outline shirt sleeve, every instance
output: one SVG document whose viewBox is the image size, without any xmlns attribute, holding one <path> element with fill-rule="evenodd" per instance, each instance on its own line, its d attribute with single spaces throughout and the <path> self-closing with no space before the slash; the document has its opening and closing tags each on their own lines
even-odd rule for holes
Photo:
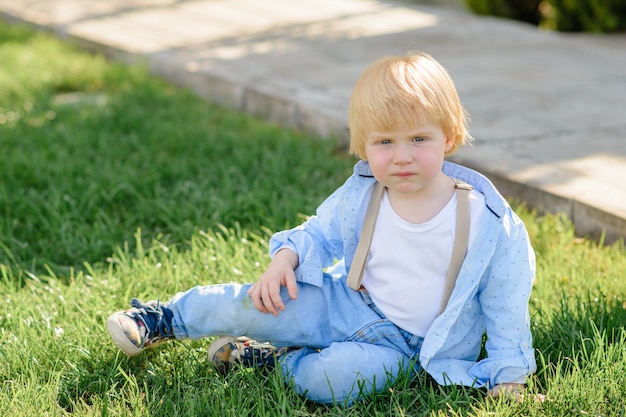
<svg viewBox="0 0 626 417">
<path fill-rule="evenodd" d="M 535 255 L 529 243 L 527 232 L 521 221 L 513 212 L 509 211 L 508 215 L 504 217 L 504 226 L 488 271 L 488 278 L 479 290 L 479 301 L 484 315 L 487 339 L 485 345 L 487 357 L 476 364 L 470 371 L 470 375 L 492 386 L 503 383 L 524 383 L 527 376 L 536 370 L 535 358 L 530 329 L 529 300 L 535 275 Z"/>
<path fill-rule="evenodd" d="M 270 254 L 272 258 L 276 252 L 284 248 L 289 248 L 298 254 L 299 264 L 295 271 L 297 280 L 306 283 L 318 286 L 322 286 L 322 278 L 324 269 L 331 266 L 337 261 L 344 258 L 342 231 L 342 225 L 346 184 L 344 184 L 323 202 L 317 209 L 315 215 L 310 217 L 306 222 L 297 227 L 274 234 L 270 240 Z"/>
</svg>

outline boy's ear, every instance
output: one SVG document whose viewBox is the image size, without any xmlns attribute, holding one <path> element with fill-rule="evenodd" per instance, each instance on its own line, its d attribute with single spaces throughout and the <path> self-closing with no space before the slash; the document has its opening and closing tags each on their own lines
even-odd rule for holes
<svg viewBox="0 0 626 417">
<path fill-rule="evenodd" d="M 445 152 L 447 153 L 451 151 L 454 148 L 455 140 L 453 137 L 448 136 L 446 137 L 445 148 Z"/>
</svg>

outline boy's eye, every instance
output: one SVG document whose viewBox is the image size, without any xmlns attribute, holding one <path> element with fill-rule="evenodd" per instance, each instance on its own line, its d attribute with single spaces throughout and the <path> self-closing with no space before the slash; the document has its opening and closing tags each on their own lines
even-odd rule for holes
<svg viewBox="0 0 626 417">
<path fill-rule="evenodd" d="M 415 142 L 422 142 L 426 139 L 423 137 L 414 137 L 413 140 Z"/>
<path fill-rule="evenodd" d="M 380 144 L 390 144 L 391 142 L 391 140 L 389 139 L 381 139 L 380 142 Z"/>
</svg>

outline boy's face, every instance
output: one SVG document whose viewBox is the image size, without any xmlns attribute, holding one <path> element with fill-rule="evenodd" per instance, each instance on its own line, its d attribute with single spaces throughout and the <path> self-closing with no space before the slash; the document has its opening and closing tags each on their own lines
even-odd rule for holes
<svg viewBox="0 0 626 417">
<path fill-rule="evenodd" d="M 402 194 L 418 194 L 437 182 L 436 181 L 442 174 L 442 167 L 445 153 L 453 147 L 453 140 L 447 138 L 441 127 L 429 122 L 391 132 L 369 132 L 365 146 L 366 156 L 374 177 L 391 191 Z"/>
</svg>

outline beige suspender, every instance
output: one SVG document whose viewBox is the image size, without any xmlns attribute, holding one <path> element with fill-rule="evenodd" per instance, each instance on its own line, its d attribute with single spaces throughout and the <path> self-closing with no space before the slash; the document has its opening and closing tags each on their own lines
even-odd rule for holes
<svg viewBox="0 0 626 417">
<path fill-rule="evenodd" d="M 456 179 L 457 207 L 457 216 L 455 238 L 450 265 L 448 271 L 439 315 L 445 308 L 456 282 L 457 277 L 466 254 L 468 245 L 470 221 L 470 192 L 473 188 L 469 185 Z M 348 286 L 357 291 L 361 286 L 363 271 L 373 232 L 374 226 L 384 189 L 381 183 L 376 181 L 367 209 L 361 232 L 360 238 L 347 279 Z"/>
<path fill-rule="evenodd" d="M 357 291 L 360 289 L 362 280 L 363 272 L 367 255 L 368 254 L 374 227 L 380 204 L 384 191 L 384 187 L 381 183 L 377 181 L 374 186 L 365 216 L 358 245 L 348 274 L 347 283 L 349 287 Z"/>
<path fill-rule="evenodd" d="M 440 315 L 445 308 L 456 283 L 456 280 L 459 273 L 468 248 L 470 221 L 470 193 L 473 188 L 469 185 L 456 179 L 457 207 L 457 213 L 455 237 L 451 259 L 446 279 L 446 283 L 439 312 Z"/>
</svg>

